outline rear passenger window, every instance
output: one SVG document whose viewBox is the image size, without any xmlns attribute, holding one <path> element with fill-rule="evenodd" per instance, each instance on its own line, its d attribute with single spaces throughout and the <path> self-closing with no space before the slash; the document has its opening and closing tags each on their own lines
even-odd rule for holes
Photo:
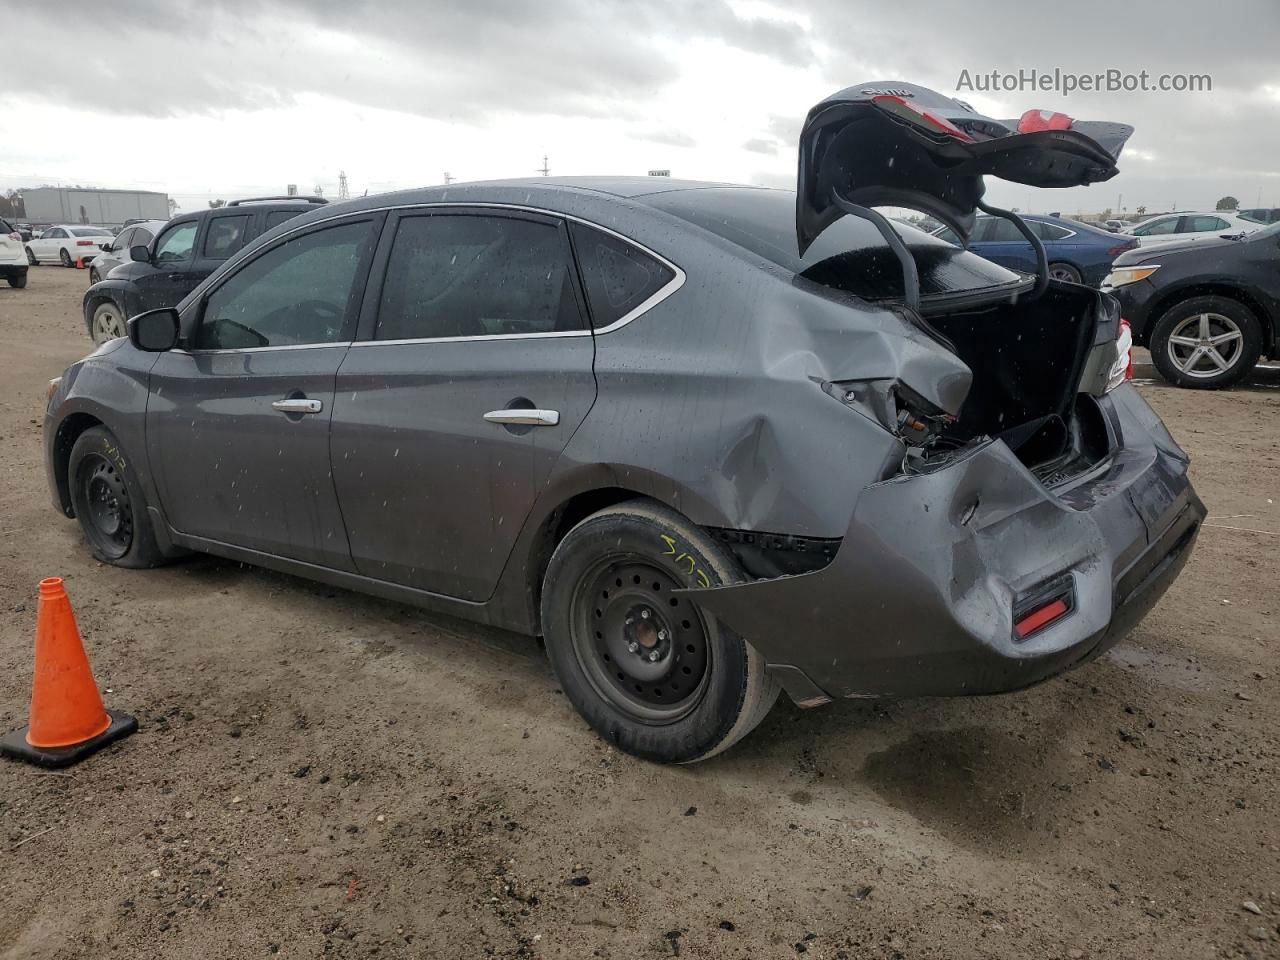
<svg viewBox="0 0 1280 960">
<path fill-rule="evenodd" d="M 1042 221 L 1031 221 L 1033 229 L 1042 240 L 1053 241 L 1058 241 L 1066 238 L 1071 234 L 1068 230 L 1053 224 L 1046 223 Z"/>
<path fill-rule="evenodd" d="M 632 312 L 674 279 L 676 273 L 670 268 L 621 238 L 576 222 L 571 224 L 571 231 L 582 274 L 593 324 L 597 329 L 609 326 Z"/>
<path fill-rule="evenodd" d="M 575 293 L 570 254 L 564 233 L 554 224 L 512 217 L 436 214 L 401 218 L 398 225 L 386 271 L 379 306 L 375 339 L 419 339 L 555 333 L 586 329 Z"/>
<path fill-rule="evenodd" d="M 299 215 L 305 211 L 299 210 L 283 210 L 270 212 L 266 214 L 264 232 Z"/>
<path fill-rule="evenodd" d="M 206 235 L 203 252 L 204 258 L 225 260 L 242 247 L 248 220 L 247 214 L 240 216 L 224 216 L 211 219 Z"/>
</svg>

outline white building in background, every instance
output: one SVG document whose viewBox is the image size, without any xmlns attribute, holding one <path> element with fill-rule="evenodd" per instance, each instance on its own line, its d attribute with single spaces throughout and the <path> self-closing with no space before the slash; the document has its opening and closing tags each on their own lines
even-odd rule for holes
<svg viewBox="0 0 1280 960">
<path fill-rule="evenodd" d="M 82 224 L 100 226 L 118 226 L 131 219 L 168 220 L 170 216 L 168 195 L 160 192 L 82 188 L 41 187 L 25 189 L 22 193 L 26 221 L 36 224 Z"/>
</svg>

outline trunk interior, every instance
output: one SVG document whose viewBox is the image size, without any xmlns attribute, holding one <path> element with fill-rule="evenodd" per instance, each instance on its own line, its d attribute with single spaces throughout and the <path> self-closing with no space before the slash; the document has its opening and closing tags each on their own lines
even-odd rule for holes
<svg viewBox="0 0 1280 960">
<path fill-rule="evenodd" d="M 1051 288 L 1038 300 L 1000 303 L 929 315 L 927 323 L 949 341 L 954 351 L 973 371 L 972 386 L 956 421 L 942 430 L 941 441 L 952 448 L 983 436 L 1002 438 L 1023 463 L 1045 479 L 1058 476 L 1067 463 L 1084 457 L 1083 467 L 1097 461 L 1106 451 L 1105 427 L 1093 398 L 1078 393 L 1084 368 L 1094 341 L 1097 323 L 1096 297 L 1090 292 Z"/>
</svg>

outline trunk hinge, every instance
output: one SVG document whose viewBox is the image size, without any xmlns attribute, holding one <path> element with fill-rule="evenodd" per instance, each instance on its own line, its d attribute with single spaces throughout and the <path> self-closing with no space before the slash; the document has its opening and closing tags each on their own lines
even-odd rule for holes
<svg viewBox="0 0 1280 960">
<path fill-rule="evenodd" d="M 852 202 L 843 197 L 838 190 L 833 189 L 832 195 L 835 206 L 847 214 L 868 220 L 874 225 L 897 257 L 902 267 L 904 284 L 904 305 L 918 315 L 920 298 L 918 271 L 913 257 L 889 220 L 875 210 Z"/>
<path fill-rule="evenodd" d="M 1049 279 L 1047 255 L 1041 240 L 1016 213 L 987 205 L 979 200 L 976 205 L 978 209 L 991 216 L 1002 218 L 1012 223 L 1015 227 L 1031 245 L 1035 253 L 1037 264 L 1037 275 L 1036 284 L 1027 300 L 1034 300 L 1040 297 L 1047 288 Z"/>
</svg>

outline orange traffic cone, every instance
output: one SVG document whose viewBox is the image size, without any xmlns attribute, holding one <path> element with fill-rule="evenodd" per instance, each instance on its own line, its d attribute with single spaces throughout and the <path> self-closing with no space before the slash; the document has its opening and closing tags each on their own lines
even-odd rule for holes
<svg viewBox="0 0 1280 960">
<path fill-rule="evenodd" d="M 35 650 L 35 663 L 29 725 L 0 739 L 0 753 L 47 767 L 61 767 L 75 763 L 104 746 L 138 730 L 135 717 L 105 710 L 86 656 L 68 597 L 61 578 L 48 578 L 40 581 Z"/>
<path fill-rule="evenodd" d="M 75 268 L 78 269 L 84 269 L 84 265 L 83 258 L 78 256 L 76 259 Z"/>
</svg>

